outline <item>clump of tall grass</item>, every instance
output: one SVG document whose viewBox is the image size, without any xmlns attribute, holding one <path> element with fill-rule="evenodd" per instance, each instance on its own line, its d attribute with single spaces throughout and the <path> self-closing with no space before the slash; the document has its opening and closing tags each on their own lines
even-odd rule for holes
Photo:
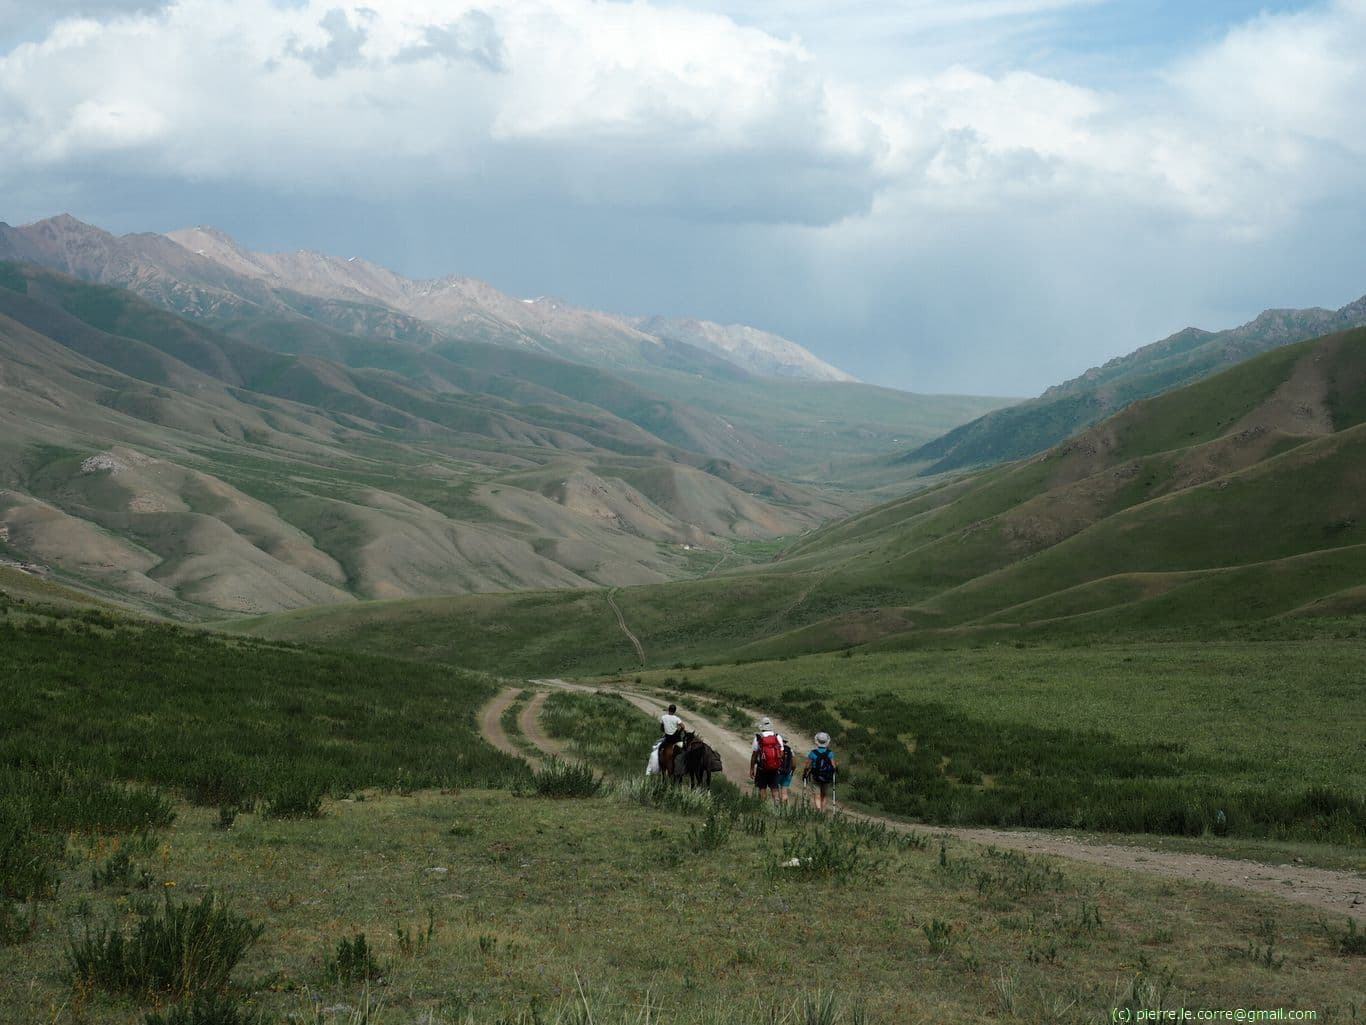
<svg viewBox="0 0 1366 1025">
<path fill-rule="evenodd" d="M 534 771 L 532 775 L 532 789 L 537 795 L 558 798 L 583 798 L 596 797 L 604 791 L 605 781 L 601 776 L 595 774 L 591 766 L 581 762 L 571 763 L 552 758 L 543 768 Z"/>
<path fill-rule="evenodd" d="M 105 887 L 131 889 L 135 887 L 144 890 L 149 888 L 153 878 L 151 873 L 144 868 L 139 868 L 133 863 L 129 850 L 121 847 L 110 855 L 102 865 L 91 867 L 91 886 L 96 889 Z"/>
<path fill-rule="evenodd" d="M 373 949 L 367 941 L 364 933 L 357 933 L 353 938 L 340 940 L 335 955 L 328 964 L 326 973 L 329 981 L 344 985 L 382 981 L 386 969 L 376 958 Z"/>
<path fill-rule="evenodd" d="M 35 829 L 26 808 L 11 801 L 0 802 L 0 897 L 15 901 L 26 901 L 54 897 L 57 887 L 56 862 L 61 853 L 61 843 L 57 837 L 40 833 Z"/>
<path fill-rule="evenodd" d="M 1366 932 L 1357 929 L 1355 920 L 1348 918 L 1346 931 L 1340 936 L 1330 933 L 1335 943 L 1338 953 L 1345 956 L 1366 956 Z"/>
<path fill-rule="evenodd" d="M 657 776 L 649 777 L 635 777 L 612 784 L 612 793 L 626 801 L 676 813 L 696 815 L 706 815 L 718 806 L 714 794 L 708 791 L 675 785 Z"/>
<path fill-rule="evenodd" d="M 168 798 L 149 788 L 113 782 L 109 774 L 62 764 L 0 768 L 0 793 L 6 794 L 5 805 L 24 810 L 34 830 L 57 832 L 79 831 L 103 833 L 144 831 L 168 826 L 174 821 L 175 813 Z"/>
<path fill-rule="evenodd" d="M 149 1012 L 144 1019 L 143 1025 L 267 1025 L 269 1019 L 260 1013 L 243 1011 L 236 1000 L 217 994 L 198 996 L 187 1002 L 174 1006 L 163 1012 Z"/>
<path fill-rule="evenodd" d="M 732 827 L 731 820 L 713 812 L 706 817 L 704 825 L 700 828 L 695 824 L 689 824 L 689 846 L 694 853 L 704 853 L 717 850 L 724 846 L 730 835 Z"/>
<path fill-rule="evenodd" d="M 798 833 L 783 840 L 779 857 L 770 864 L 770 873 L 777 875 L 790 874 L 800 878 L 831 880 L 838 883 L 843 883 L 881 868 L 885 862 L 884 858 L 871 852 L 861 839 L 826 827 Z"/>
<path fill-rule="evenodd" d="M 265 802 L 263 810 L 265 815 L 272 818 L 320 818 L 322 814 L 322 801 L 325 787 L 311 780 L 295 777 L 287 777 L 276 785 Z"/>
<path fill-rule="evenodd" d="M 197 903 L 175 904 L 168 896 L 160 910 L 141 918 L 130 934 L 106 924 L 87 929 L 81 938 L 71 938 L 66 955 L 72 980 L 113 992 L 136 994 L 166 994 L 181 998 L 224 991 L 234 968 L 265 929 L 234 913 L 212 894 L 207 894 Z"/>
</svg>

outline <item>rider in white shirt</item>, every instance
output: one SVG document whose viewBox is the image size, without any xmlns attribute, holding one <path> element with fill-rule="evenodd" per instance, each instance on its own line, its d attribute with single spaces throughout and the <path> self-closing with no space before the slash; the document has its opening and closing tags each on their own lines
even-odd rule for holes
<svg viewBox="0 0 1366 1025">
<path fill-rule="evenodd" d="M 676 705 L 671 704 L 665 713 L 661 715 L 660 720 L 661 731 L 664 736 L 664 743 L 675 743 L 682 740 L 684 729 L 683 720 L 676 714 L 677 710 Z"/>
</svg>

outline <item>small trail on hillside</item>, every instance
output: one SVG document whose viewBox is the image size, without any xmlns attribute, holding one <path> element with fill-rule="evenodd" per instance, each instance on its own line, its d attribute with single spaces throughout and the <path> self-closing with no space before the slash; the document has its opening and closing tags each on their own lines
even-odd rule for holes
<svg viewBox="0 0 1366 1025">
<path fill-rule="evenodd" d="M 640 664 L 644 665 L 646 661 L 645 653 L 642 645 L 638 638 L 628 627 L 621 610 L 615 601 L 616 587 L 607 592 L 607 600 L 613 611 L 617 620 L 619 627 L 632 644 L 637 654 Z"/>
<path fill-rule="evenodd" d="M 1200 854 L 1159 851 L 1146 848 L 1089 842 L 1063 834 L 970 827 L 960 828 L 925 826 L 841 808 L 844 815 L 883 823 L 890 828 L 1041 855 L 1050 855 L 1125 871 L 1231 887 L 1340 913 L 1366 923 L 1366 878 L 1358 874 L 1293 865 L 1277 866 Z M 742 787 L 747 781 L 751 739 L 680 704 L 679 713 L 689 727 L 699 732 L 722 756 L 726 776 Z M 531 680 L 534 685 L 587 693 L 611 690 L 653 718 L 662 711 L 660 699 L 618 687 L 577 684 L 560 679 Z M 799 753 L 809 747 L 811 740 L 776 719 L 772 722 Z M 561 744 L 544 739 L 527 738 L 548 754 L 564 752 Z M 503 691 L 502 710 L 512 703 L 519 690 Z M 481 724 L 490 720 L 487 713 L 481 717 Z M 491 734 L 484 736 L 497 746 Z M 498 726 L 498 714 L 491 719 Z"/>
</svg>

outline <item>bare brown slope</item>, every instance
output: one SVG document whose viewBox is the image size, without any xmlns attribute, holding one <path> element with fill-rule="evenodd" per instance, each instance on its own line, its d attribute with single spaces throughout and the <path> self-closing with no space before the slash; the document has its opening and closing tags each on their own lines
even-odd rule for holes
<svg viewBox="0 0 1366 1025">
<path fill-rule="evenodd" d="M 694 571 L 689 548 L 732 538 L 763 538 L 803 530 L 840 507 L 727 462 L 676 449 L 635 424 L 593 407 L 520 406 L 491 396 L 424 392 L 396 373 L 346 368 L 316 357 L 275 355 L 156 310 L 128 295 L 36 271 L 10 269 L 0 295 L 0 515 L 23 554 L 75 579 L 170 609 L 255 613 L 368 598 L 663 582 Z"/>
</svg>

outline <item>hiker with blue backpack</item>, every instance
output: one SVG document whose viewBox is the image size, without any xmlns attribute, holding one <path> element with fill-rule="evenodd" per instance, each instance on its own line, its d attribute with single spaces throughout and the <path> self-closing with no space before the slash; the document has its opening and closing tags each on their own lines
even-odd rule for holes
<svg viewBox="0 0 1366 1025">
<path fill-rule="evenodd" d="M 835 755 L 830 746 L 830 736 L 824 732 L 819 732 L 815 736 L 816 747 L 808 753 L 808 763 L 803 772 L 803 783 L 811 782 L 816 785 L 817 790 L 814 802 L 817 810 L 827 812 L 833 809 L 833 790 L 837 769 Z"/>
</svg>

